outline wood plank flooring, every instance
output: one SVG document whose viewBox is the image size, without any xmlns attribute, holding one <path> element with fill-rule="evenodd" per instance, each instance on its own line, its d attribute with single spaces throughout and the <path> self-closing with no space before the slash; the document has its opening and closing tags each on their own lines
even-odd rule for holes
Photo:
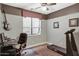
<svg viewBox="0 0 79 59">
<path fill-rule="evenodd" d="M 47 48 L 47 45 L 43 45 L 41 46 L 34 47 L 32 48 L 24 49 L 21 53 L 22 56 L 62 56 L 62 55 L 58 53 Z"/>
</svg>

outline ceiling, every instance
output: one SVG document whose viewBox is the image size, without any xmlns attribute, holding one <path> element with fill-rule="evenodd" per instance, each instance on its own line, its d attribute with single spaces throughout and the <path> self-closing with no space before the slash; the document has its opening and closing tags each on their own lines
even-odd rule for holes
<svg viewBox="0 0 79 59">
<path fill-rule="evenodd" d="M 56 5 L 48 6 L 46 6 L 50 9 L 47 11 L 43 10 L 42 11 L 43 7 L 36 9 L 34 9 L 41 6 L 40 3 L 2 3 L 4 4 L 12 6 L 17 7 L 28 10 L 40 13 L 44 14 L 48 14 L 56 11 L 67 7 L 75 4 L 76 3 L 56 3 Z M 33 11 L 32 9 L 33 7 Z"/>
</svg>

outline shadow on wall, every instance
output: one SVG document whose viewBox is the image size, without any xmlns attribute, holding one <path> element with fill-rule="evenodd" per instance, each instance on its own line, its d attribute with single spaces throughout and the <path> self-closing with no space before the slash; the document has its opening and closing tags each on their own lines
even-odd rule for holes
<svg viewBox="0 0 79 59">
<path fill-rule="evenodd" d="M 77 32 L 74 33 L 74 34 L 77 47 L 78 51 L 79 54 L 79 31 Z"/>
</svg>

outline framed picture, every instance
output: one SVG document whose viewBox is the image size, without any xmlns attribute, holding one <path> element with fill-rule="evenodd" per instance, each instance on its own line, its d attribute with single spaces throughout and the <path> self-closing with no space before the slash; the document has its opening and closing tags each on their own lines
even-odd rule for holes
<svg viewBox="0 0 79 59">
<path fill-rule="evenodd" d="M 59 22 L 54 22 L 53 25 L 54 28 L 59 28 Z"/>
<path fill-rule="evenodd" d="M 69 19 L 69 27 L 77 27 L 79 24 L 78 25 L 79 21 L 78 23 L 79 19 L 79 18 L 72 18 L 74 19 Z"/>
</svg>

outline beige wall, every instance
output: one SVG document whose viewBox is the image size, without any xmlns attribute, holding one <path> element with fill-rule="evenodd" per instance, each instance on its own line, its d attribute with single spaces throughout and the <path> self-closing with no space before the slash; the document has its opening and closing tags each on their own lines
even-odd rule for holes
<svg viewBox="0 0 79 59">
<path fill-rule="evenodd" d="M 19 35 L 22 31 L 22 18 L 23 17 L 14 15 L 8 14 L 6 14 L 6 15 L 8 22 L 10 25 L 11 30 L 9 31 L 5 31 L 3 28 L 3 24 L 4 18 L 2 17 L 4 17 L 2 13 L 0 11 L 0 32 L 4 32 L 6 36 L 12 38 L 12 39 L 16 39 L 17 35 L 18 37 Z"/>
<path fill-rule="evenodd" d="M 47 33 L 46 30 L 47 32 L 46 26 L 46 22 L 47 24 L 46 20 L 41 20 L 41 35 L 33 36 L 29 36 L 27 42 L 28 47 L 30 45 L 37 45 L 38 44 L 47 42 L 47 37 L 46 39 L 47 35 L 46 37 Z"/>
<path fill-rule="evenodd" d="M 48 43 L 53 44 L 54 44 L 61 47 L 66 48 L 66 41 L 65 34 L 64 33 L 70 29 L 75 28 L 76 30 L 74 34 L 78 36 L 77 37 L 75 36 L 78 49 L 79 51 L 79 26 L 77 27 L 69 27 L 69 19 L 75 18 L 79 18 L 79 12 L 77 13 L 75 13 L 67 15 L 64 16 L 51 19 L 50 18 L 47 22 L 47 38 L 48 36 L 47 40 L 48 38 Z M 59 28 L 58 29 L 54 29 L 53 26 L 53 22 L 59 22 Z"/>
<path fill-rule="evenodd" d="M 6 36 L 12 39 L 16 39 L 17 41 L 17 39 L 19 35 L 19 34 L 23 32 L 23 26 L 22 22 L 23 24 L 22 20 L 23 22 L 23 17 L 17 15 L 7 14 L 6 14 L 8 22 L 10 23 L 11 30 L 9 31 L 5 31 L 3 28 L 3 19 L 4 21 L 3 16 L 0 10 L 0 33 L 3 33 L 4 32 Z M 41 26 L 42 24 L 41 29 L 41 35 L 35 36 L 28 36 L 27 42 L 27 46 L 35 45 L 43 43 L 47 42 L 46 41 L 46 21 L 45 20 L 41 20 Z"/>
</svg>

